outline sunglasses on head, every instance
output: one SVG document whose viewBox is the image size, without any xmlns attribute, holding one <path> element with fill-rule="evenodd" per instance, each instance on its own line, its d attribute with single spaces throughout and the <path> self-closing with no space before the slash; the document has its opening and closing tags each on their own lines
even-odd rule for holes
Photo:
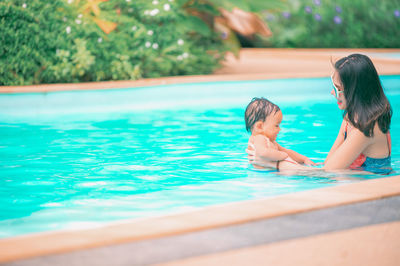
<svg viewBox="0 0 400 266">
<path fill-rule="evenodd" d="M 332 73 L 331 78 L 332 83 L 334 90 L 336 99 L 337 98 L 339 98 L 340 93 L 342 93 L 345 91 L 341 90 L 340 90 L 336 87 L 334 82 L 333 81 L 333 75 Z"/>
</svg>

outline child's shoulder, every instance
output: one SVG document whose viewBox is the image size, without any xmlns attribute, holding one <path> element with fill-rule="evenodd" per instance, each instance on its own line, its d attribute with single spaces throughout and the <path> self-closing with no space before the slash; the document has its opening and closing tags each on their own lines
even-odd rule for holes
<svg viewBox="0 0 400 266">
<path fill-rule="evenodd" d="M 257 142 L 259 143 L 263 142 L 261 143 L 271 144 L 272 142 L 271 143 L 270 139 L 263 135 L 259 134 L 258 135 L 254 135 L 250 136 L 249 141 L 249 142 L 253 143 Z"/>
<path fill-rule="evenodd" d="M 266 140 L 270 141 L 267 137 L 261 134 L 256 134 L 258 135 L 251 135 L 249 139 L 250 140 Z"/>
</svg>

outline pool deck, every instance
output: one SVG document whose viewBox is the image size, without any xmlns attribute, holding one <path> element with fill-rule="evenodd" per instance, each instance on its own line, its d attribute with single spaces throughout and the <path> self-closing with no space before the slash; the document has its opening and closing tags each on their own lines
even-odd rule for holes
<svg viewBox="0 0 400 266">
<path fill-rule="evenodd" d="M 257 80 L 283 78 L 316 77 L 325 77 L 330 76 L 332 69 L 331 60 L 335 60 L 352 53 L 362 53 L 370 56 L 376 67 L 380 75 L 396 75 L 400 74 L 400 49 L 242 49 L 239 58 L 235 58 L 232 54 L 228 54 L 222 67 L 213 74 L 209 75 L 169 77 L 131 81 L 117 81 L 61 84 L 52 84 L 29 86 L 0 86 L 0 93 L 42 92 L 72 90 L 80 90 L 120 88 L 126 88 L 183 83 L 221 81 L 252 80 Z M 390 54 L 397 55 L 390 58 Z"/>
<path fill-rule="evenodd" d="M 167 265 L 379 265 L 399 265 L 400 252 L 400 176 L 393 176 L 267 198 L 207 207 L 194 211 L 157 217 L 117 222 L 99 228 L 50 232 L 0 239 L 0 263 L 6 265 L 146 265 L 150 264 Z M 191 82 L 329 76 L 332 68 L 329 60 L 355 52 L 369 54 L 381 75 L 400 75 L 400 57 L 390 56 L 400 54 L 400 49 L 359 49 L 355 50 L 343 49 L 330 50 L 324 49 L 243 49 L 239 60 L 228 54 L 224 67 L 212 75 L 204 76 L 176 77 L 131 81 L 10 87 L 0 87 L 1 93 L 44 92 L 59 90 L 102 89 L 132 87 Z"/>
</svg>

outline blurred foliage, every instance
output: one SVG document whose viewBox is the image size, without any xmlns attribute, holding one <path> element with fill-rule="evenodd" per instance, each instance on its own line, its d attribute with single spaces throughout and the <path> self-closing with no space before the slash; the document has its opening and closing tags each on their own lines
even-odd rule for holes
<svg viewBox="0 0 400 266">
<path fill-rule="evenodd" d="M 22 85 L 48 83 L 118 80 L 179 75 L 208 74 L 218 67 L 227 50 L 236 51 L 240 44 L 236 34 L 226 25 L 216 25 L 215 19 L 221 16 L 221 9 L 230 10 L 237 7 L 245 11 L 260 13 L 270 27 L 274 35 L 270 38 L 263 38 L 259 36 L 245 37 L 250 46 L 268 47 L 349 47 L 400 48 L 400 12 L 399 0 L 378 1 L 374 0 L 282 0 L 278 1 L 272 0 L 127 0 L 57 0 L 50 1 L 35 0 L 1 0 L 0 8 L 0 85 Z"/>
<path fill-rule="evenodd" d="M 204 0 L 177 0 L 184 9 L 190 14 L 194 15 L 191 27 L 196 27 L 198 25 L 197 20 L 202 20 L 207 23 L 210 28 L 220 33 L 226 47 L 238 57 L 241 46 L 240 37 L 253 39 L 257 35 L 269 36 L 271 33 L 266 24 L 262 19 L 261 12 L 266 10 L 275 11 L 284 8 L 286 0 L 265 0 L 261 1 L 257 0 L 214 0 L 210 1 Z"/>
<path fill-rule="evenodd" d="M 227 38 L 215 28 L 214 19 L 220 15 L 220 8 L 228 9 L 237 6 L 248 11 L 260 11 L 278 6 L 275 0 L 260 1 L 256 0 L 219 0 L 215 1 L 197 0 L 54 0 L 50 1 L 36 0 L 2 0 L 0 4 L 0 85 L 23 85 L 47 83 L 96 81 L 134 79 L 166 76 L 210 73 L 218 67 L 227 50 L 232 50 L 239 44 L 233 36 Z"/>
<path fill-rule="evenodd" d="M 251 12 L 259 12 L 266 9 L 272 9 L 282 6 L 281 1 L 271 0 L 262 1 L 254 0 L 218 0 L 214 1 L 200 0 L 56 0 L 52 1 L 32 0 L 2 0 L 0 4 L 0 75 L 0 85 L 23 85 L 44 83 L 75 82 L 132 79 L 177 75 L 198 74 L 210 73 L 217 68 L 227 50 L 237 50 L 239 43 L 233 32 L 229 36 L 218 31 L 214 24 L 215 18 L 219 16 L 221 8 L 229 10 L 236 6 Z"/>
<path fill-rule="evenodd" d="M 0 2 L 0 85 L 21 85 L 45 83 L 72 82 L 133 79 L 174 75 L 203 74 L 212 72 L 223 58 L 226 48 L 218 33 L 211 30 L 206 23 L 185 11 L 176 1 L 120 0 L 56 0 L 52 1 L 32 0 L 8 0 Z"/>
<path fill-rule="evenodd" d="M 271 29 L 274 35 L 268 39 L 258 40 L 256 46 L 281 47 L 332 48 L 400 48 L 400 0 L 387 0 L 383 1 L 371 0 L 290 0 L 286 9 L 282 10 L 284 12 L 264 12 L 264 17 Z"/>
</svg>

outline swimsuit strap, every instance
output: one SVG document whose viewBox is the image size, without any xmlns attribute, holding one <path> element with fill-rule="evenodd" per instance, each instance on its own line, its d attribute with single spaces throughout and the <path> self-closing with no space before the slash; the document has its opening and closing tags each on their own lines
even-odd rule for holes
<svg viewBox="0 0 400 266">
<path fill-rule="evenodd" d="M 344 141 L 347 137 L 348 123 L 346 120 L 346 123 L 344 133 Z"/>
</svg>

